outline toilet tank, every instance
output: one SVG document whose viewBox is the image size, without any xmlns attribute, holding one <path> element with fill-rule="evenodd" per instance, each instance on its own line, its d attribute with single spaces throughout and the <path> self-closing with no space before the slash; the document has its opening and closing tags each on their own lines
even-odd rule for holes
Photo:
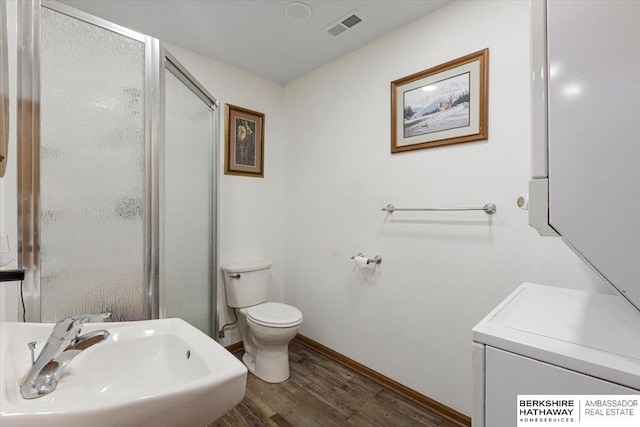
<svg viewBox="0 0 640 427">
<path fill-rule="evenodd" d="M 267 301 L 267 293 L 270 277 L 270 268 L 273 262 L 266 260 L 258 260 L 249 262 L 229 264 L 222 266 L 223 276 L 226 292 L 227 305 L 231 307 L 246 307 L 256 305 Z"/>
</svg>

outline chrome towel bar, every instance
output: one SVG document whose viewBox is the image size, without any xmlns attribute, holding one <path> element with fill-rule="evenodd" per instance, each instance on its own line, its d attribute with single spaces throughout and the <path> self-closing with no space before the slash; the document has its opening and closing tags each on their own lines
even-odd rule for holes
<svg viewBox="0 0 640 427">
<path fill-rule="evenodd" d="M 493 203 L 488 203 L 481 207 L 476 208 L 474 207 L 444 208 L 396 208 L 394 205 L 390 204 L 380 210 L 388 213 L 392 213 L 395 211 L 478 211 L 482 210 L 488 214 L 494 214 L 497 210 L 497 206 Z"/>
</svg>

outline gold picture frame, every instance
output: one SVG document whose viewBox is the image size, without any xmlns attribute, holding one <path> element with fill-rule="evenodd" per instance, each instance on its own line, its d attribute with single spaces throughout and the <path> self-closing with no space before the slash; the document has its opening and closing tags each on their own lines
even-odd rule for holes
<svg viewBox="0 0 640 427">
<path fill-rule="evenodd" d="M 225 103 L 225 174 L 264 178 L 264 130 L 265 114 Z"/>
<path fill-rule="evenodd" d="M 407 151 L 488 139 L 488 71 L 489 49 L 485 49 L 391 82 L 391 153 L 395 153 Z"/>
</svg>

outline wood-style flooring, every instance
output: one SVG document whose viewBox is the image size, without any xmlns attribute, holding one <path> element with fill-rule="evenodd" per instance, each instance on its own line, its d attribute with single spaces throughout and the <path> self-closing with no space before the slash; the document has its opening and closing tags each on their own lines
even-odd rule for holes
<svg viewBox="0 0 640 427">
<path fill-rule="evenodd" d="M 242 402 L 222 418 L 213 423 L 209 427 L 228 426 L 269 426 L 320 427 L 361 426 L 400 427 L 405 426 L 456 427 L 454 424 L 414 404 L 400 396 L 387 390 L 368 379 L 330 360 L 297 342 L 292 340 L 289 349 L 291 377 L 286 381 L 278 384 L 266 383 L 249 373 L 245 397 Z M 235 355 L 240 358 L 241 353 Z"/>
</svg>

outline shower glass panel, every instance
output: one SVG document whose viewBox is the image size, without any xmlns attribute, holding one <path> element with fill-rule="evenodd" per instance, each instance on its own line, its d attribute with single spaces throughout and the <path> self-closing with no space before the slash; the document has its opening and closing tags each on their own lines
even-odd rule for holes
<svg viewBox="0 0 640 427">
<path fill-rule="evenodd" d="M 73 314 L 111 311 L 113 321 L 143 319 L 145 186 L 145 45 L 141 42 L 47 8 L 41 7 L 40 56 L 41 88 L 40 126 L 40 294 L 41 322 L 52 322 Z"/>
<path fill-rule="evenodd" d="M 216 169 L 218 102 L 157 40 L 56 2 L 25 0 L 18 3 L 20 45 L 18 95 L 19 245 L 19 263 L 25 270 L 24 293 L 25 321 L 55 322 L 68 315 L 110 311 L 114 321 L 181 317 L 211 336 L 217 329 L 215 312 L 216 250 Z"/>
<path fill-rule="evenodd" d="M 188 79 L 178 70 L 173 67 L 164 71 L 164 142 L 162 175 L 161 216 L 161 248 L 160 281 L 162 285 L 162 298 L 165 317 L 180 317 L 208 334 L 212 335 L 212 274 L 215 270 L 215 257 L 212 232 L 215 228 L 213 221 L 214 192 L 213 175 L 214 109 L 201 98 L 202 94 L 197 95 L 198 89 L 189 84 Z"/>
</svg>

